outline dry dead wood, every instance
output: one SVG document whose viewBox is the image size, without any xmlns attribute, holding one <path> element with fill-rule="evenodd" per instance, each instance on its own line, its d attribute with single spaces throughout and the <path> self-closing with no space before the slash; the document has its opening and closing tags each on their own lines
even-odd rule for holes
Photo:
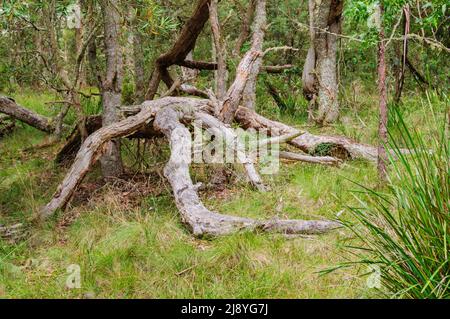
<svg viewBox="0 0 450 319">
<path fill-rule="evenodd" d="M 315 135 L 305 132 L 301 135 L 288 143 L 299 148 L 303 151 L 312 154 L 317 153 L 317 148 L 323 145 L 328 145 L 332 156 L 344 159 L 350 158 L 355 159 L 361 158 L 371 161 L 377 161 L 377 149 L 372 146 L 355 142 L 345 137 L 333 136 L 323 136 Z M 258 130 L 265 130 L 269 133 L 275 135 L 279 135 L 298 132 L 298 130 L 282 123 L 268 119 L 260 115 L 253 111 L 243 107 L 239 107 L 235 115 L 235 119 L 244 129 L 252 128 Z"/>
<path fill-rule="evenodd" d="M 112 139 L 126 136 L 134 133 L 145 126 L 152 118 L 159 109 L 173 104 L 194 107 L 203 106 L 209 101 L 190 98 L 184 98 L 169 97 L 158 100 L 144 102 L 139 113 L 123 120 L 101 128 L 89 136 L 82 145 L 77 155 L 73 164 L 51 200 L 46 206 L 41 209 L 40 217 L 45 218 L 53 215 L 55 211 L 62 208 L 66 205 L 92 165 L 98 160 L 104 151 L 104 146 Z"/>
<path fill-rule="evenodd" d="M 176 203 L 183 220 L 196 237 L 225 235 L 241 230 L 257 230 L 290 234 L 318 234 L 339 227 L 339 223 L 328 221 L 287 220 L 274 219 L 266 221 L 262 221 L 219 214 L 209 211 L 199 199 L 196 186 L 193 185 L 189 172 L 189 168 L 191 161 L 191 132 L 181 123 L 195 119 L 201 121 L 206 128 L 217 130 L 232 142 L 236 138 L 233 132 L 217 119 L 201 110 L 210 107 L 209 100 L 186 98 L 167 97 L 159 100 L 148 101 L 143 104 L 139 113 L 114 124 L 101 128 L 89 136 L 83 144 L 71 168 L 50 202 L 40 212 L 41 218 L 46 218 L 52 215 L 56 210 L 64 207 L 68 202 L 90 168 L 101 155 L 105 144 L 112 139 L 129 135 L 139 130 L 155 117 L 154 128 L 161 131 L 169 140 L 172 152 L 170 159 L 164 171 L 166 177 L 172 186 Z M 262 181 L 252 163 L 244 154 L 238 154 L 238 159 L 244 166 L 251 182 L 260 190 L 264 190 Z M 289 137 L 284 137 L 272 142 L 278 142 L 287 141 Z"/>
<path fill-rule="evenodd" d="M 52 133 L 55 129 L 51 119 L 48 118 L 31 111 L 19 105 L 12 99 L 0 95 L 0 113 L 4 113 L 37 129 L 48 133 Z"/>
<path fill-rule="evenodd" d="M 189 173 L 189 168 L 191 161 L 191 136 L 190 132 L 180 121 L 186 114 L 169 107 L 162 110 L 157 113 L 155 121 L 155 126 L 161 130 L 169 140 L 172 152 L 170 159 L 165 167 L 164 172 L 165 176 L 171 184 L 176 204 L 180 212 L 183 221 L 189 228 L 195 237 L 214 237 L 228 234 L 243 230 L 259 230 L 269 232 L 275 232 L 287 234 L 315 234 L 322 233 L 341 226 L 338 223 L 329 221 L 283 220 L 274 219 L 266 221 L 260 221 L 252 219 L 220 214 L 209 210 L 204 206 L 197 193 L 197 188 L 193 183 Z"/>
<path fill-rule="evenodd" d="M 295 161 L 308 162 L 306 163 L 319 164 L 332 166 L 336 166 L 340 164 L 341 162 L 342 161 L 337 158 L 329 156 L 313 156 L 304 154 L 300 154 L 291 152 L 288 152 L 283 151 L 279 152 L 279 158 Z"/>
</svg>

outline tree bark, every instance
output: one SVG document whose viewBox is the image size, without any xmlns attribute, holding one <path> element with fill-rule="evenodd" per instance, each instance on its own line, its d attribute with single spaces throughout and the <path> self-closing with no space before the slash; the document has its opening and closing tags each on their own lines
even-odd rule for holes
<svg viewBox="0 0 450 319">
<path fill-rule="evenodd" d="M 245 12 L 245 16 L 242 21 L 241 28 L 238 39 L 236 41 L 235 47 L 233 53 L 234 56 L 239 56 L 242 47 L 245 42 L 248 38 L 250 34 L 250 29 L 253 18 L 255 11 L 256 4 L 256 0 L 250 0 L 246 11 Z"/>
<path fill-rule="evenodd" d="M 209 17 L 209 5 L 212 0 L 199 0 L 193 14 L 184 26 L 180 33 L 180 35 L 172 47 L 170 51 L 160 56 L 155 62 L 155 67 L 152 74 L 146 96 L 146 100 L 152 100 L 156 94 L 161 80 L 166 76 L 167 79 L 167 68 L 172 65 L 179 63 L 185 60 L 189 52 L 193 50 L 197 39 Z M 170 82 L 165 84 L 170 88 L 171 86 Z"/>
<path fill-rule="evenodd" d="M 315 47 L 317 61 L 316 64 L 318 79 L 318 113 L 316 121 L 322 124 L 333 123 L 338 119 L 339 113 L 338 88 L 337 77 L 337 34 L 339 34 L 341 29 L 341 18 L 343 6 L 343 0 L 328 0 L 323 2 L 317 7 L 316 25 L 319 30 L 316 34 Z M 323 31 L 328 30 L 329 32 Z"/>
<path fill-rule="evenodd" d="M 225 96 L 227 89 L 228 74 L 226 62 L 226 44 L 222 36 L 218 13 L 218 0 L 211 0 L 209 7 L 210 21 L 212 33 L 213 41 L 213 46 L 215 54 L 217 65 L 217 70 L 215 74 L 216 88 L 216 96 L 219 101 L 222 101 Z"/>
<path fill-rule="evenodd" d="M 387 138 L 387 121 L 388 117 L 387 100 L 386 73 L 385 50 L 385 39 L 383 23 L 381 21 L 379 28 L 378 55 L 378 79 L 379 101 L 379 135 L 378 158 L 378 162 L 377 167 L 380 180 L 385 181 L 387 178 L 387 159 L 386 146 L 388 141 Z M 382 17 L 384 12 L 383 1 L 379 3 L 380 17 Z"/>
<path fill-rule="evenodd" d="M 255 73 L 259 67 L 254 65 L 258 63 L 258 59 L 261 59 L 263 54 L 262 50 L 266 23 L 266 0 L 257 0 L 256 6 L 251 48 L 244 56 L 237 67 L 235 80 L 229 89 L 221 110 L 220 113 L 220 119 L 227 124 L 231 124 L 233 121 L 235 113 L 243 96 L 244 90 L 251 75 Z"/>
<path fill-rule="evenodd" d="M 314 155 L 320 147 L 326 145 L 329 153 L 323 154 L 346 160 L 349 159 L 365 159 L 371 161 L 376 161 L 378 156 L 376 147 L 356 142 L 344 137 L 336 136 L 330 136 L 314 135 L 305 131 L 303 134 L 288 143 L 297 147 L 303 151 Z M 262 130 L 271 135 L 276 136 L 298 132 L 299 130 L 279 122 L 268 119 L 245 107 L 239 107 L 235 116 L 235 120 L 245 129 L 252 128 L 259 131 Z"/>
<path fill-rule="evenodd" d="M 152 101 L 144 102 L 138 114 L 129 117 L 121 121 L 103 127 L 92 134 L 85 140 L 77 154 L 75 160 L 63 181 L 62 181 L 50 202 L 40 210 L 40 217 L 44 219 L 54 214 L 57 210 L 62 208 L 68 203 L 76 189 L 83 179 L 92 165 L 107 151 L 107 145 L 111 140 L 129 135 L 145 127 L 158 110 L 166 106 L 173 105 L 179 105 L 185 107 L 201 107 L 207 105 L 207 100 L 184 98 L 169 97 Z"/>
<path fill-rule="evenodd" d="M 118 11 L 119 0 L 102 0 L 101 4 L 103 13 L 104 25 L 104 38 L 106 54 L 106 76 L 101 84 L 103 109 L 102 116 L 102 123 L 105 127 L 118 121 L 117 108 L 121 105 L 122 93 L 122 85 L 123 73 L 122 66 L 123 60 L 119 42 L 120 34 L 120 14 Z M 120 150 L 120 140 L 113 140 L 105 146 L 106 149 L 101 159 L 102 172 L 104 177 L 114 177 L 122 174 L 123 168 Z"/>
<path fill-rule="evenodd" d="M 254 110 L 256 106 L 256 95 L 257 79 L 261 69 L 263 60 L 263 56 L 259 55 L 254 62 L 252 67 L 246 84 L 244 88 L 242 103 L 246 107 Z M 264 40 L 265 29 L 267 24 L 266 11 L 262 7 L 266 5 L 265 3 L 257 2 L 256 6 L 254 19 L 253 26 L 253 35 L 259 37 L 258 42 L 261 41 L 261 46 L 255 49 L 262 51 L 262 44 Z"/>
<path fill-rule="evenodd" d="M 13 100 L 9 98 L 0 95 L 0 113 L 4 113 L 33 127 L 39 130 L 49 133 L 53 133 L 55 129 L 51 119 L 45 117 L 29 110 L 19 105 Z"/>
<path fill-rule="evenodd" d="M 143 43 L 143 37 L 139 29 L 138 21 L 141 14 L 141 7 L 137 5 L 136 10 L 136 15 L 133 20 L 133 49 L 134 71 L 135 93 L 135 103 L 142 103 L 145 99 L 145 76 L 144 65 L 145 61 Z"/>
<path fill-rule="evenodd" d="M 318 103 L 318 111 L 315 120 L 322 125 L 334 122 L 338 119 L 339 113 L 338 88 L 337 77 L 337 49 L 338 35 L 341 31 L 341 19 L 343 7 L 343 0 L 324 0 L 316 3 L 314 0 L 309 0 L 310 26 L 310 36 L 313 46 L 309 49 L 302 76 L 303 84 L 303 90 L 305 97 L 312 103 Z M 309 109 L 314 109 L 315 105 L 311 105 Z"/>
<path fill-rule="evenodd" d="M 175 201 L 183 222 L 196 237 L 214 237 L 221 236 L 244 230 L 257 230 L 269 232 L 276 232 L 286 234 L 319 234 L 340 227 L 340 224 L 329 221 L 280 220 L 276 219 L 265 221 L 261 221 L 234 216 L 220 214 L 209 210 L 204 206 L 197 193 L 197 188 L 193 183 L 189 172 L 189 168 L 191 161 L 191 135 L 188 129 L 179 122 L 185 114 L 168 107 L 157 113 L 155 121 L 155 126 L 161 130 L 169 140 L 171 148 L 171 156 L 164 169 L 164 175 L 171 184 Z"/>
</svg>

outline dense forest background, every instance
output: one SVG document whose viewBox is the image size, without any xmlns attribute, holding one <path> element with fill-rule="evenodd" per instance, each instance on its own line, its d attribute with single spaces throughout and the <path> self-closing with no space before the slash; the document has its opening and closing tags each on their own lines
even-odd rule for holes
<svg viewBox="0 0 450 319">
<path fill-rule="evenodd" d="M 450 25 L 447 1 L 354 0 L 221 0 L 176 1 L 166 0 L 52 0 L 48 1 L 2 0 L 0 12 L 0 297 L 133 298 L 139 297 L 160 298 L 370 298 L 374 297 L 449 298 L 450 282 L 448 250 L 450 235 L 448 159 Z M 165 103 L 189 105 L 203 112 L 206 104 L 214 109 L 203 114 L 223 131 L 232 127 L 273 126 L 281 131 L 282 162 L 279 173 L 260 177 L 252 165 L 192 165 L 186 168 L 194 183 L 185 184 L 208 208 L 231 216 L 228 224 L 197 233 L 187 201 L 179 195 L 184 185 L 176 185 L 181 176 L 167 171 L 176 142 L 169 112 L 142 118 L 146 107 L 164 108 Z M 73 290 L 66 282 L 73 269 L 80 269 L 81 285 Z M 185 114 L 176 123 L 193 131 L 190 116 Z M 94 132 L 110 136 L 92 150 L 88 146 L 96 143 Z M 143 124 L 132 129 L 131 115 Z M 244 228 L 237 216 L 251 220 Z"/>
</svg>

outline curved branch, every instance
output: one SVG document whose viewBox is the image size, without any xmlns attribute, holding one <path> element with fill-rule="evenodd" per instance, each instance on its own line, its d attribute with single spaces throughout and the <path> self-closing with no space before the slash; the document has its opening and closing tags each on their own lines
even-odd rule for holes
<svg viewBox="0 0 450 319">
<path fill-rule="evenodd" d="M 200 107 L 206 104 L 207 100 L 184 98 L 168 97 L 166 98 L 144 102 L 139 113 L 123 120 L 104 127 L 95 132 L 88 137 L 82 145 L 71 168 L 58 188 L 50 202 L 40 210 L 40 216 L 43 220 L 54 214 L 56 210 L 63 208 L 68 202 L 79 185 L 91 167 L 101 156 L 104 150 L 102 148 L 107 142 L 113 139 L 129 135 L 144 127 L 153 117 L 158 110 L 169 105 L 180 105 L 194 107 Z"/>
<path fill-rule="evenodd" d="M 27 124 L 40 130 L 48 133 L 52 133 L 55 129 L 55 128 L 51 120 L 48 118 L 31 111 L 17 104 L 14 100 L 0 95 L 0 112 L 8 115 Z"/>
<path fill-rule="evenodd" d="M 179 210 L 183 221 L 189 228 L 196 237 L 212 237 L 230 234 L 242 230 L 259 230 L 267 232 L 275 232 L 287 234 L 319 234 L 340 227 L 339 223 L 328 221 L 286 220 L 281 220 L 275 219 L 264 221 L 260 221 L 248 218 L 220 214 L 209 210 L 204 206 L 198 195 L 189 173 L 189 168 L 191 161 L 191 137 L 190 132 L 180 121 L 184 116 L 183 112 L 177 111 L 172 108 L 165 108 L 157 113 L 155 120 L 155 128 L 160 129 L 169 140 L 172 152 L 169 160 L 164 170 L 164 174 L 172 186 L 174 196 L 176 204 Z"/>
</svg>

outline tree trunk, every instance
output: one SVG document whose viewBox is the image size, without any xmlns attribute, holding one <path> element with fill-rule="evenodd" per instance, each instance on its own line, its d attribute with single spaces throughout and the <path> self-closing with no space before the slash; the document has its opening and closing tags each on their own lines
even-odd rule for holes
<svg viewBox="0 0 450 319">
<path fill-rule="evenodd" d="M 135 103 L 142 103 L 145 99 L 145 76 L 144 65 L 145 61 L 143 43 L 143 37 L 138 27 L 138 19 L 141 13 L 140 5 L 138 6 L 136 15 L 133 22 L 133 40 L 134 70 L 135 92 Z"/>
<path fill-rule="evenodd" d="M 84 5 L 84 0 L 78 0 L 77 3 L 79 5 L 81 14 L 80 15 L 80 25 L 75 28 L 75 33 L 76 53 L 76 57 L 80 56 L 83 47 L 84 31 L 83 11 Z M 85 86 L 86 84 L 86 75 L 85 68 L 83 64 L 81 64 L 79 74 L 79 83 L 81 87 Z"/>
<path fill-rule="evenodd" d="M 338 88 L 337 77 L 337 61 L 338 35 L 341 31 L 341 19 L 343 7 L 343 0 L 324 0 L 320 2 L 309 0 L 310 24 L 310 36 L 313 47 L 309 49 L 302 76 L 304 94 L 307 99 L 318 104 L 318 112 L 315 120 L 321 124 L 325 124 L 334 122 L 338 119 L 339 113 Z M 311 104 L 310 109 L 316 108 Z"/>
<path fill-rule="evenodd" d="M 243 45 L 248 38 L 250 34 L 250 30 L 251 22 L 253 18 L 255 10 L 256 4 L 256 0 L 250 0 L 247 9 L 245 13 L 245 16 L 242 22 L 240 33 L 235 45 L 235 47 L 233 51 L 233 55 L 235 56 L 239 56 L 239 54 Z"/>
<path fill-rule="evenodd" d="M 213 50 L 217 64 L 217 70 L 215 74 L 216 86 L 216 96 L 220 102 L 225 96 L 227 89 L 228 74 L 226 62 L 226 44 L 222 36 L 221 31 L 218 13 L 218 0 L 212 0 L 209 7 L 210 21 L 212 31 L 213 45 Z"/>
<path fill-rule="evenodd" d="M 117 108 L 121 105 L 122 91 L 122 55 L 119 43 L 120 31 L 120 14 L 118 11 L 119 0 L 104 0 L 101 2 L 104 22 L 104 38 L 106 54 L 106 75 L 102 85 L 102 99 L 103 105 L 102 122 L 103 126 L 107 126 L 118 121 Z M 113 140 L 107 144 L 105 152 L 101 159 L 102 172 L 104 177 L 110 177 L 119 176 L 123 171 L 120 149 L 120 140 Z"/>
<path fill-rule="evenodd" d="M 387 100 L 386 73 L 384 28 L 382 22 L 379 26 L 378 58 L 378 79 L 379 101 L 379 136 L 378 159 L 378 173 L 380 180 L 385 181 L 387 177 L 387 155 L 385 147 L 387 144 L 387 121 L 388 117 Z M 381 18 L 383 15 L 383 2 L 380 2 L 379 9 Z"/>
<path fill-rule="evenodd" d="M 152 100 L 156 94 L 161 80 L 166 79 L 166 85 L 170 88 L 172 84 L 169 79 L 170 77 L 167 72 L 167 68 L 172 65 L 182 63 L 190 51 L 192 51 L 195 45 L 196 41 L 209 17 L 209 5 L 212 0 L 199 0 L 193 14 L 184 26 L 180 33 L 179 37 L 172 47 L 170 51 L 160 56 L 155 62 L 155 68 L 152 74 L 147 92 L 146 93 L 146 100 Z"/>
<path fill-rule="evenodd" d="M 261 53 L 256 59 L 252 67 L 246 84 L 244 88 L 242 102 L 244 107 L 254 110 L 256 106 L 256 97 L 257 79 L 260 72 L 262 66 L 263 58 Z M 257 3 L 258 8 L 256 10 L 254 20 L 252 27 L 255 31 L 258 28 L 262 29 L 260 33 L 261 41 L 262 43 L 264 40 L 265 29 L 267 22 L 266 13 L 262 11 L 259 7 L 265 5 L 261 3 Z M 259 50 L 262 50 L 262 44 L 261 47 Z"/>
<path fill-rule="evenodd" d="M 235 80 L 228 90 L 227 95 L 220 114 L 220 119 L 227 124 L 231 124 L 233 121 L 235 113 L 238 108 L 243 96 L 244 91 L 252 74 L 259 73 L 259 66 L 255 66 L 262 57 L 263 53 L 262 50 L 266 24 L 266 0 L 257 0 L 255 12 L 255 18 L 253 27 L 252 44 L 250 49 L 241 60 L 237 68 Z"/>
</svg>

